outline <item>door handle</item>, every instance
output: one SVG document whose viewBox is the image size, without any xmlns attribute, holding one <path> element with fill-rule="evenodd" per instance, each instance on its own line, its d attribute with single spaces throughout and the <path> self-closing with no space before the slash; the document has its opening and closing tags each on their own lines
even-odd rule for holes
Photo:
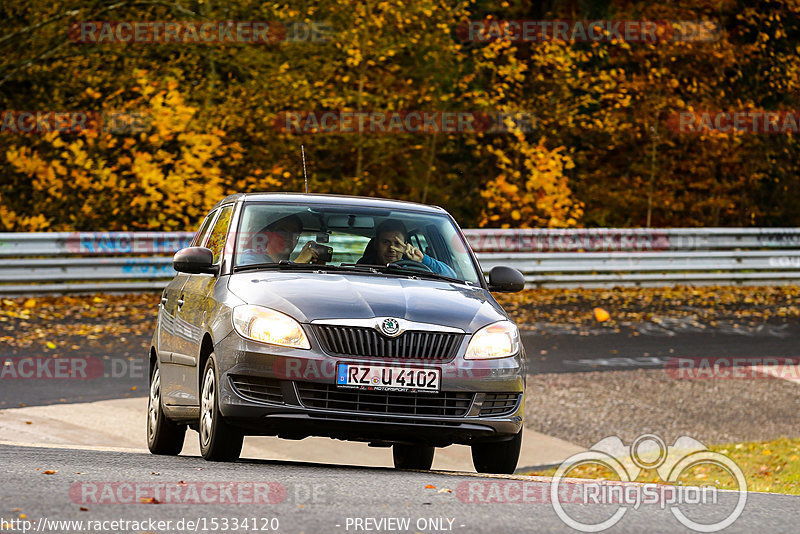
<svg viewBox="0 0 800 534">
<path fill-rule="evenodd" d="M 183 298 L 179 298 L 177 301 L 178 308 L 181 308 L 184 303 L 184 299 Z"/>
<path fill-rule="evenodd" d="M 162 297 L 161 300 L 162 307 L 163 306 L 167 303 L 167 297 Z"/>
</svg>

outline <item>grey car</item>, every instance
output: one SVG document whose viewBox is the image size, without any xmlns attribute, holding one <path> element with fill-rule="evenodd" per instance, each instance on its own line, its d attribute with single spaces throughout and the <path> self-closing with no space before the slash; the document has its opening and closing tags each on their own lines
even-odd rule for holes
<svg viewBox="0 0 800 534">
<path fill-rule="evenodd" d="M 175 253 L 173 264 L 177 274 L 163 292 L 150 351 L 150 389 L 147 425 L 148 443 L 151 453 L 174 455 L 181 453 L 187 426 L 198 432 L 203 458 L 214 461 L 238 460 L 245 435 L 267 435 L 290 439 L 323 436 L 392 448 L 396 468 L 430 469 L 436 447 L 460 444 L 470 445 L 475 468 L 480 472 L 513 473 L 520 451 L 524 410 L 525 356 L 517 327 L 490 293 L 521 291 L 525 282 L 520 272 L 506 267 L 493 267 L 486 281 L 475 256 L 454 219 L 442 208 L 400 201 L 346 196 L 259 193 L 231 195 L 219 202 L 203 220 L 190 246 Z"/>
</svg>

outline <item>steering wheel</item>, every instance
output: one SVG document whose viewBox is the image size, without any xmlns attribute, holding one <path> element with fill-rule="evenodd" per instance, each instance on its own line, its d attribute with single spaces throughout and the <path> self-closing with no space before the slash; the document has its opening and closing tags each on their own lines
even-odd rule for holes
<svg viewBox="0 0 800 534">
<path fill-rule="evenodd" d="M 389 263 L 389 265 L 395 265 L 413 270 L 416 270 L 422 272 L 434 272 L 429 267 L 422 263 L 413 260 L 404 259 Z"/>
</svg>

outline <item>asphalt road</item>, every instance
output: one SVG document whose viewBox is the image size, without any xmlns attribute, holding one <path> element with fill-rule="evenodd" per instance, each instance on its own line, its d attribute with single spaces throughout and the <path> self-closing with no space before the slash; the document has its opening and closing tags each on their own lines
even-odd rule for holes
<svg viewBox="0 0 800 534">
<path fill-rule="evenodd" d="M 234 464 L 212 464 L 195 457 L 168 458 L 121 451 L 20 447 L 0 444 L 4 483 L 0 490 L 0 521 L 48 519 L 48 523 L 34 523 L 41 531 L 62 532 L 152 532 L 222 531 L 222 519 L 239 519 L 239 531 L 316 532 L 537 532 L 541 531 L 574 532 L 556 514 L 547 497 L 550 483 L 528 479 L 503 480 L 459 474 L 408 472 L 386 469 L 256 460 L 244 460 Z M 727 356 L 746 357 L 800 357 L 800 347 L 796 343 L 800 325 L 788 322 L 751 326 L 700 327 L 679 323 L 624 325 L 618 329 L 541 325 L 536 332 L 522 331 L 531 374 L 662 367 L 670 358 Z M 146 395 L 147 390 L 146 347 L 148 334 L 121 340 L 106 338 L 78 350 L 60 349 L 58 355 L 0 346 L 0 359 L 19 372 L 19 358 L 36 358 L 40 376 L 59 360 L 82 357 L 91 363 L 89 376 L 68 378 L 13 377 L 9 369 L 0 369 L 0 408 L 82 402 Z M 796 531 L 792 516 L 800 506 L 800 497 L 750 493 L 743 515 L 726 531 Z M 214 502 L 186 503 L 190 490 L 200 491 L 219 481 L 241 483 L 238 488 L 269 487 L 276 503 L 264 504 Z M 686 530 L 666 507 L 644 506 L 629 510 L 611 532 L 672 532 Z M 124 483 L 136 483 L 147 492 L 153 483 L 179 490 L 184 499 L 164 499 L 159 503 L 141 503 L 135 494 L 130 503 L 93 502 L 90 495 L 102 495 L 102 488 L 131 495 Z M 617 509 L 617 505 L 565 504 L 567 511 L 584 522 L 596 522 L 608 517 Z M 720 494 L 719 506 L 692 508 L 686 513 L 701 522 L 730 512 L 736 494 Z M 121 520 L 172 520 L 172 525 L 61 525 L 51 521 Z M 529 497 L 526 502 L 480 502 L 480 494 L 516 497 L 523 489 Z M 21 531 L 25 524 L 11 522 L 4 531 Z M 203 522 L 187 529 L 187 520 Z M 410 526 L 404 530 L 398 526 L 407 520 Z M 0 436 L 0 440 L 13 440 L 14 436 Z M 247 531 L 241 520 L 249 518 Z"/>
<path fill-rule="evenodd" d="M 133 357 L 112 357 L 100 351 L 89 352 L 85 351 L 66 351 L 56 358 L 51 355 L 34 354 L 7 356 L 0 355 L 0 362 L 8 364 L 0 366 L 0 374 L 6 371 L 0 380 L 0 409 L 66 403 L 87 402 L 120 398 L 146 396 L 148 391 L 148 363 L 144 355 Z M 55 366 L 58 360 L 67 361 L 66 373 L 60 374 Z M 73 367 L 73 361 L 82 365 Z M 26 358 L 33 363 L 23 362 Z M 30 373 L 31 377 L 23 376 Z"/>
<path fill-rule="evenodd" d="M 159 457 L 140 453 L 0 446 L 0 463 L 3 467 L 3 483 L 0 490 L 0 517 L 7 522 L 24 515 L 34 529 L 62 532 L 102 531 L 86 522 L 122 520 L 142 522 L 137 525 L 105 525 L 114 532 L 184 532 L 221 531 L 224 517 L 232 531 L 233 518 L 239 519 L 239 532 L 253 532 L 253 517 L 260 531 L 295 533 L 306 532 L 445 532 L 486 533 L 511 532 L 575 532 L 564 524 L 545 497 L 550 489 L 546 481 L 520 478 L 514 480 L 424 472 L 280 462 L 241 460 L 234 464 L 214 464 L 195 457 Z M 750 493 L 742 514 L 725 532 L 796 532 L 795 512 L 800 508 L 800 497 Z M 619 523 L 608 532 L 686 532 L 667 507 L 644 505 L 637 509 L 629 508 Z M 718 503 L 704 508 L 680 508 L 696 521 L 722 520 L 732 509 L 738 493 L 719 494 Z M 565 509 L 574 518 L 587 523 L 604 520 L 616 510 L 618 505 L 564 504 Z M 239 483 L 224 499 L 217 489 L 219 481 Z M 82 527 L 53 523 L 53 521 L 84 521 Z M 147 525 L 150 520 L 172 521 L 172 525 Z M 405 529 L 388 518 L 410 522 Z M 159 503 L 152 503 L 156 488 L 160 488 Z M 10 523 L 5 530 L 14 532 L 19 523 Z M 193 529 L 187 529 L 186 521 L 199 522 Z M 251 504 L 255 495 L 265 503 Z M 242 528 L 244 518 L 249 518 L 248 529 Z M 496 502 L 497 498 L 516 502 Z M 215 517 L 219 526 L 212 528 Z"/>
</svg>

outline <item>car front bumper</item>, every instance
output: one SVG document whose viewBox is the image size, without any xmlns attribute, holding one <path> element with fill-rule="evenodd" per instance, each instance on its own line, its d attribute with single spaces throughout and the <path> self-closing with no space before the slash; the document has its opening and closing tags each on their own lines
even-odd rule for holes
<svg viewBox="0 0 800 534">
<path fill-rule="evenodd" d="M 462 360 L 463 348 L 452 361 L 413 360 L 330 356 L 313 346 L 310 351 L 271 346 L 246 340 L 232 333 L 214 347 L 220 382 L 220 411 L 230 423 L 253 435 L 273 435 L 290 439 L 300 439 L 310 436 L 325 436 L 338 439 L 386 444 L 393 443 L 422 443 L 438 446 L 509 440 L 522 429 L 524 415 L 524 352 L 512 357 L 486 361 Z M 337 389 L 335 375 L 337 362 L 441 368 L 441 388 L 439 394 L 396 392 L 363 392 Z"/>
</svg>

